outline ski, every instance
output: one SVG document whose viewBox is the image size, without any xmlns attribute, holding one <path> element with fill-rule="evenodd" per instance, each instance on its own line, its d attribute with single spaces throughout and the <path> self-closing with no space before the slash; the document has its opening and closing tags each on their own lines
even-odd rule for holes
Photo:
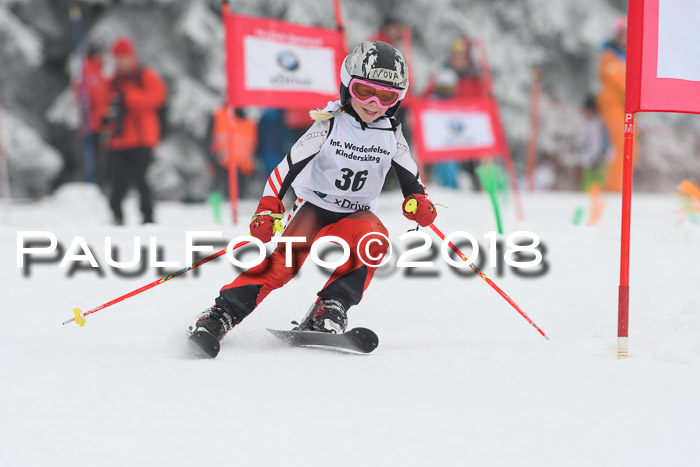
<svg viewBox="0 0 700 467">
<path fill-rule="evenodd" d="M 197 356 L 205 358 L 215 358 L 218 354 L 220 350 L 220 343 L 216 337 L 208 331 L 202 328 L 197 328 L 196 330 L 192 331 L 188 339 L 192 349 Z"/>
<path fill-rule="evenodd" d="M 369 353 L 377 348 L 379 341 L 378 337 L 372 330 L 365 328 L 354 328 L 341 334 L 313 331 L 289 330 L 282 330 L 268 329 L 273 335 L 292 346 L 314 346 L 337 350 L 342 350 L 361 353 Z"/>
<path fill-rule="evenodd" d="M 378 347 L 378 336 L 371 330 L 364 328 L 354 328 L 344 333 L 338 334 L 314 331 L 284 330 L 267 329 L 276 337 L 292 346 L 308 346 L 368 354 Z M 220 343 L 213 334 L 202 328 L 198 328 L 191 332 L 188 340 L 195 355 L 204 358 L 215 358 L 220 350 Z"/>
</svg>

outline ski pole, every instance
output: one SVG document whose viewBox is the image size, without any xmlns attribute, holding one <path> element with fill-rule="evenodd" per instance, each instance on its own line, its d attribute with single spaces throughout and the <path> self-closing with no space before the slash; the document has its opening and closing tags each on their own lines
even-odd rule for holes
<svg viewBox="0 0 700 467">
<path fill-rule="evenodd" d="M 548 336 L 538 327 L 516 303 L 486 275 L 481 271 L 472 263 L 468 264 L 472 270 L 476 273 L 485 281 L 500 295 L 529 323 L 546 339 L 550 340 Z M 409 200 L 406 204 L 405 208 L 407 212 L 415 213 L 417 210 L 417 201 L 413 200 Z M 447 243 L 453 251 L 465 262 L 469 262 L 468 258 L 451 242 Z M 432 223 L 429 227 L 444 241 L 446 236 Z"/>
<path fill-rule="evenodd" d="M 137 289 L 112 300 L 83 313 L 80 308 L 73 308 L 74 317 L 62 323 L 64 325 L 75 322 L 82 328 L 85 324 L 87 315 L 91 314 L 127 299 L 159 285 L 167 281 L 214 259 L 226 253 L 227 249 L 226 248 L 196 262 L 190 266 L 184 268 Z M 235 245 L 231 250 L 234 250 L 251 242 L 244 241 Z"/>
</svg>

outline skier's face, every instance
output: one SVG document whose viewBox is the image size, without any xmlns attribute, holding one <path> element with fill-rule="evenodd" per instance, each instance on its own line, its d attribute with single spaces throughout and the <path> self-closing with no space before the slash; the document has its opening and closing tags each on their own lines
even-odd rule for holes
<svg viewBox="0 0 700 467">
<path fill-rule="evenodd" d="M 366 104 L 363 104 L 351 97 L 351 106 L 359 116 L 365 123 L 373 122 L 374 121 L 385 114 L 388 109 L 381 109 L 374 100 Z"/>
</svg>

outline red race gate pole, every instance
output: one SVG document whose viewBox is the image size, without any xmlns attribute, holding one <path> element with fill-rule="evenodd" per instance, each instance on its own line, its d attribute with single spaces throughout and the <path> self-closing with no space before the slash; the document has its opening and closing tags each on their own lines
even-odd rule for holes
<svg viewBox="0 0 700 467">
<path fill-rule="evenodd" d="M 333 0 L 334 6 L 334 14 L 336 22 L 336 29 L 342 33 L 343 41 L 343 47 L 346 52 L 348 50 L 347 43 L 347 37 L 343 20 L 340 0 Z"/>
<path fill-rule="evenodd" d="M 409 76 L 413 76 L 413 65 L 412 44 L 411 29 L 407 26 L 401 26 L 401 39 L 403 51 L 404 55 L 406 59 L 409 72 Z"/>
<path fill-rule="evenodd" d="M 526 176 L 528 191 L 534 191 L 534 174 L 537 162 L 538 154 L 539 115 L 540 111 L 541 85 L 541 69 L 535 68 L 533 75 L 533 82 L 531 91 L 530 112 L 530 133 L 528 141 L 526 157 Z"/>
<path fill-rule="evenodd" d="M 237 226 L 238 216 L 238 182 L 237 165 L 234 159 L 233 148 L 233 132 L 231 130 L 233 123 L 234 108 L 230 100 L 231 90 L 227 88 L 226 97 L 227 125 L 228 169 L 229 191 L 229 199 L 231 204 L 232 214 L 232 223 Z M 224 28 L 224 51 L 226 59 L 225 62 L 225 73 L 229 73 L 228 34 L 227 20 L 230 10 L 228 0 L 223 0 L 222 5 L 222 20 Z M 227 78 L 227 86 L 229 81 Z"/>
<path fill-rule="evenodd" d="M 498 104 L 493 93 L 493 81 L 492 74 L 485 48 L 484 43 L 480 40 L 476 42 L 479 52 L 481 65 L 488 96 L 496 102 L 495 109 L 497 121 L 496 124 L 497 127 L 495 131 L 499 132 L 505 144 L 505 154 L 502 155 L 505 168 L 509 174 L 511 190 L 513 194 L 518 221 L 523 221 L 525 216 L 521 200 L 517 177 L 510 147 L 507 141 L 502 121 Z"/>
<path fill-rule="evenodd" d="M 629 274 L 631 202 L 633 171 L 634 120 L 634 113 L 625 113 L 624 142 L 622 209 L 621 242 L 620 277 L 618 304 L 618 326 L 617 355 L 619 359 L 628 358 L 628 330 L 629 308 Z"/>
<path fill-rule="evenodd" d="M 6 223 L 9 224 L 11 192 L 10 191 L 9 168 L 8 161 L 5 153 L 3 149 L 2 132 L 2 124 L 0 120 L 0 198 L 5 206 L 4 215 L 6 218 Z M 0 115 L 2 112 L 2 107 L 0 107 Z"/>
<path fill-rule="evenodd" d="M 233 225 L 237 225 L 238 219 L 238 203 L 239 197 L 238 174 L 238 165 L 236 160 L 236 156 L 234 148 L 235 128 L 235 110 L 231 105 L 226 105 L 226 125 L 227 145 L 228 161 L 227 159 L 229 187 L 229 194 L 232 210 L 232 217 Z"/>
</svg>

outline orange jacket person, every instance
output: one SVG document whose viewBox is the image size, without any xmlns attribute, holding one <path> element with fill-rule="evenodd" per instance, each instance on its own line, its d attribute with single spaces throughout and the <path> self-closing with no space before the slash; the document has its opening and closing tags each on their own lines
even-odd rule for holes
<svg viewBox="0 0 700 467">
<path fill-rule="evenodd" d="M 244 113 L 239 109 L 233 110 L 223 105 L 215 110 L 213 118 L 210 150 L 219 166 L 228 171 L 229 164 L 228 157 L 232 153 L 237 166 L 245 176 L 252 176 L 255 167 L 254 155 L 257 144 L 257 125 L 253 120 L 246 118 Z"/>
<path fill-rule="evenodd" d="M 121 38 L 116 40 L 112 47 L 116 68 L 115 76 L 108 83 L 104 93 L 104 98 L 108 108 L 105 120 L 109 135 L 108 173 L 111 179 L 110 205 L 114 218 L 114 224 L 119 225 L 123 224 L 123 215 L 121 205 L 130 184 L 134 184 L 139 191 L 141 202 L 140 206 L 143 217 L 143 223 L 153 223 L 153 206 L 150 188 L 146 181 L 147 169 L 153 159 L 153 149 L 160 141 L 160 125 L 158 110 L 164 103 L 167 92 L 164 82 L 154 70 L 142 67 L 137 57 L 133 43 L 129 39 Z"/>
<path fill-rule="evenodd" d="M 604 44 L 598 65 L 599 76 L 601 83 L 601 90 L 597 98 L 597 103 L 600 114 L 605 124 L 614 153 L 614 157 L 608 166 L 605 185 L 607 191 L 621 191 L 623 178 L 623 141 L 625 89 L 626 47 L 626 18 L 622 17 L 617 20 L 615 27 L 615 37 L 610 41 Z"/>
</svg>

